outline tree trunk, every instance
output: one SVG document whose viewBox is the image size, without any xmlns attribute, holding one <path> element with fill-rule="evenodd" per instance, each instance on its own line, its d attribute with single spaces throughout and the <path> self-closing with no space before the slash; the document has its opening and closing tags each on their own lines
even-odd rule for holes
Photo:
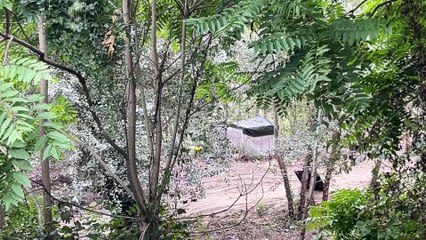
<svg viewBox="0 0 426 240">
<path fill-rule="evenodd" d="M 371 187 L 374 189 L 377 185 L 379 175 L 382 162 L 381 158 L 377 158 L 374 167 L 372 170 L 372 176 L 370 184 L 370 188 Z"/>
<path fill-rule="evenodd" d="M 156 202 L 157 196 L 157 190 L 159 179 L 160 166 L 161 162 L 162 148 L 162 121 L 161 117 L 162 107 L 162 84 L 160 68 L 158 57 L 157 48 L 157 36 L 156 32 L 157 26 L 157 0 L 152 0 L 151 11 L 151 41 L 152 59 L 154 70 L 154 79 L 157 83 L 156 91 L 156 95 L 155 128 L 155 151 L 152 163 L 151 162 L 150 172 L 149 187 L 150 191 L 149 196 L 149 201 L 152 203 Z M 158 207 L 157 205 L 152 207 Z"/>
<path fill-rule="evenodd" d="M 298 210 L 298 219 L 301 220 L 303 219 L 303 213 L 305 212 L 304 210 L 306 206 L 306 190 L 308 185 L 308 181 L 309 167 L 311 163 L 312 159 L 312 155 L 310 152 L 306 158 L 305 157 L 305 162 L 303 167 L 303 171 L 301 184 L 300 197 L 299 205 Z"/>
<path fill-rule="evenodd" d="M 291 186 L 288 174 L 287 167 L 284 162 L 282 158 L 279 154 L 280 153 L 276 153 L 276 159 L 281 172 L 286 193 L 286 197 L 288 202 L 288 211 L 290 218 L 294 218 L 295 217 L 294 206 L 293 194 L 291 188 Z M 279 117 L 276 108 L 275 104 L 274 103 L 272 108 L 273 112 L 275 128 L 275 138 L 278 139 L 280 135 Z"/>
<path fill-rule="evenodd" d="M 319 155 L 318 151 L 319 147 L 317 142 L 315 148 L 314 148 L 312 160 L 312 164 L 309 164 L 310 168 L 310 173 L 311 175 L 309 181 L 309 188 L 308 195 L 306 196 L 301 197 L 301 211 L 302 209 L 301 220 L 304 221 L 307 217 L 308 213 L 308 209 L 311 204 L 313 201 L 313 193 L 315 188 L 316 182 L 317 160 Z M 299 240 L 304 240 L 305 238 L 306 228 L 303 224 L 301 231 L 300 230 Z M 316 129 L 322 122 L 322 113 L 320 109 L 319 108 L 318 112 Z M 303 177 L 303 182 L 305 182 L 306 169 L 307 167 L 304 168 Z M 305 191 L 306 187 L 301 190 L 305 193 Z"/>
<path fill-rule="evenodd" d="M 44 153 L 46 148 L 43 148 L 40 153 L 42 181 L 43 187 L 44 185 L 45 190 L 43 194 L 43 214 L 44 218 L 45 230 L 49 233 L 53 232 L 53 227 L 52 223 L 53 219 L 52 214 L 52 200 L 50 196 L 51 194 L 50 164 L 48 158 L 43 160 Z M 47 56 L 48 51 L 47 50 L 46 36 L 45 31 L 44 20 L 44 16 L 40 15 L 38 20 L 39 40 L 39 47 L 42 52 Z M 43 103 L 48 104 L 48 83 L 46 79 L 42 79 L 40 85 L 40 94 L 44 95 Z M 46 133 L 44 127 L 41 127 L 40 136 L 44 136 Z M 47 237 L 47 239 L 51 239 L 51 237 Z M 43 124 L 44 120 L 40 123 Z"/>
<path fill-rule="evenodd" d="M 128 179 L 138 207 L 142 215 L 142 219 L 146 219 L 146 215 L 147 211 L 146 207 L 144 194 L 138 177 L 136 159 L 136 85 L 132 70 L 133 68 L 132 57 L 130 49 L 131 38 L 130 33 L 130 7 L 131 5 L 130 0 L 123 0 L 123 19 L 126 26 L 125 49 L 126 77 L 128 81 L 127 88 L 127 95 L 128 99 L 127 110 L 127 140 L 128 159 L 126 159 L 126 168 Z"/>
<path fill-rule="evenodd" d="M 323 192 L 322 201 L 327 201 L 329 198 L 329 192 L 330 184 L 332 177 L 332 175 L 334 168 L 329 166 L 328 164 L 326 171 L 324 181 L 324 185 Z"/>
<path fill-rule="evenodd" d="M 280 170 L 282 174 L 284 185 L 286 193 L 286 197 L 288 202 L 288 209 L 290 218 L 292 218 L 292 220 L 295 216 L 294 207 L 293 193 L 291 189 L 290 181 L 289 180 L 287 168 L 284 162 L 281 157 L 277 153 L 276 157 Z"/>
<path fill-rule="evenodd" d="M 332 177 L 332 176 L 336 162 L 340 159 L 340 148 L 339 144 L 340 138 L 340 132 L 335 132 L 335 133 L 332 140 L 333 141 L 332 146 L 331 156 L 327 164 L 325 176 L 324 180 L 324 184 L 322 201 L 327 201 L 329 198 L 329 192 L 330 184 Z"/>
<path fill-rule="evenodd" d="M 6 223 L 5 214 L 2 204 L 0 204 L 0 230 L 5 228 L 6 227 Z"/>
<path fill-rule="evenodd" d="M 183 85 L 185 77 L 185 67 L 186 35 L 186 28 L 185 19 L 189 16 L 186 16 L 187 8 L 187 0 L 184 0 L 183 13 L 182 19 L 181 42 L 181 57 L 180 76 L 178 84 L 179 90 L 178 97 L 178 101 L 173 127 L 171 139 L 171 144 L 168 156 L 167 164 L 165 168 L 166 172 L 165 173 L 165 177 L 169 178 L 173 157 L 174 154 L 178 154 L 178 151 L 175 151 L 175 146 L 179 125 L 179 121 L 182 104 Z"/>
</svg>

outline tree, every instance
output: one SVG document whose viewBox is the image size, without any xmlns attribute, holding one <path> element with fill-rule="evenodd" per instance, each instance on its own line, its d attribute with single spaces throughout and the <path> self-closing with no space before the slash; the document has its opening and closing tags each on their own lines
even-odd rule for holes
<svg viewBox="0 0 426 240">
<path fill-rule="evenodd" d="M 93 121 L 85 120 L 97 128 L 92 132 L 105 139 L 124 161 L 131 192 L 139 211 L 139 224 L 146 239 L 158 239 L 162 233 L 159 230 L 161 223 L 161 196 L 167 192 L 171 172 L 179 157 L 189 120 L 199 109 L 194 110 L 195 98 L 198 83 L 204 76 L 203 68 L 211 45 L 211 37 L 192 35 L 183 24 L 183 20 L 192 15 L 199 15 L 204 2 L 187 1 L 186 4 L 166 1 L 152 2 L 151 8 L 145 3 L 130 1 L 122 1 L 123 22 L 116 19 L 115 5 L 108 1 L 102 1 L 102 8 L 95 7 L 96 3 L 87 4 L 79 1 L 65 1 L 59 4 L 28 0 L 16 5 L 23 14 L 29 14 L 41 8 L 46 10 L 46 29 L 50 52 L 50 59 L 39 49 L 9 33 L 2 33 L 3 38 L 27 48 L 37 55 L 43 62 L 75 76 L 79 81 L 85 101 L 82 108 L 88 111 Z M 147 133 L 147 141 L 141 144 L 148 146 L 148 154 L 136 156 L 141 152 L 137 147 L 139 139 L 136 139 L 136 125 L 142 121 L 135 110 L 139 107 L 137 93 L 141 93 L 143 114 L 144 129 Z M 96 106 L 92 93 L 103 100 L 111 98 L 110 109 L 119 109 L 109 116 Z M 173 137 L 169 139 L 164 127 L 165 114 L 175 116 Z M 105 81 L 102 77 L 109 80 L 109 76 L 115 76 L 114 69 L 127 74 L 116 76 L 119 83 L 116 88 L 110 89 L 111 81 Z M 112 115 L 125 120 L 124 131 L 111 131 L 121 129 L 114 121 L 108 122 Z M 148 51 L 152 56 L 152 62 L 147 67 L 142 64 L 144 51 Z M 138 167 L 146 168 L 144 160 L 148 160 L 149 174 L 146 182 Z M 126 99 L 121 103 L 112 97 L 126 89 Z M 164 106 L 176 101 L 183 111 L 173 114 L 173 105 Z M 174 59 L 172 46 L 181 47 L 181 55 Z M 165 41 L 165 48 L 155 45 L 158 40 Z M 155 111 L 150 113 L 147 106 L 153 102 Z M 174 89 L 178 89 L 178 98 L 171 98 Z M 105 38 L 101 47 L 98 43 L 100 38 Z M 125 34 L 123 39 L 117 38 L 121 32 Z M 166 11 L 169 7 L 180 11 Z M 172 66 L 180 62 L 178 70 Z M 110 23 L 106 31 L 104 22 Z M 185 48 L 186 43 L 190 44 L 192 48 Z M 151 13 L 151 17 L 147 18 L 145 13 Z M 105 16 L 113 15 L 111 21 Z M 146 37 L 151 33 L 151 41 Z M 164 147 L 164 142 L 168 144 L 168 149 Z M 104 94 L 111 90 L 112 95 Z M 122 105 L 128 110 L 123 112 Z M 209 12 L 214 6 L 208 6 Z M 184 73 L 190 69 L 189 75 Z M 120 59 L 125 59 L 124 65 Z M 128 87 L 119 88 L 124 85 Z"/>
<path fill-rule="evenodd" d="M 50 198 L 51 192 L 50 167 L 49 160 L 43 158 L 46 148 L 42 148 L 40 152 L 40 159 L 42 159 L 41 163 L 42 167 L 42 181 L 44 188 L 45 186 L 45 191 L 43 195 L 44 203 L 43 208 L 45 225 L 48 232 L 53 232 L 52 221 L 53 221 L 52 214 L 52 199 Z M 39 47 L 42 52 L 47 56 L 47 52 L 46 35 L 44 25 L 44 16 L 40 15 L 38 20 L 39 36 Z M 44 99 L 41 101 L 45 104 L 48 104 L 49 100 L 48 99 L 48 81 L 45 79 L 41 79 L 40 86 L 40 94 L 44 96 Z M 41 128 L 40 137 L 42 138 L 46 136 L 46 132 L 43 126 L 43 120 L 41 123 Z"/>
</svg>

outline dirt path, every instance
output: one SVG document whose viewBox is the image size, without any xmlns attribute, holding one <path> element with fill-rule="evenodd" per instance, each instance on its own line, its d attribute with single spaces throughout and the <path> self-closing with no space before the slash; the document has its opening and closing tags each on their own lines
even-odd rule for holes
<svg viewBox="0 0 426 240">
<path fill-rule="evenodd" d="M 229 171 L 217 176 L 206 178 L 203 182 L 206 194 L 205 198 L 180 206 L 186 210 L 187 214 L 208 214 L 226 209 L 233 205 L 232 210 L 243 210 L 247 207 L 249 208 L 254 205 L 259 201 L 270 206 L 276 206 L 285 204 L 286 200 L 284 187 L 275 162 L 263 161 L 265 162 L 235 162 L 231 164 Z M 369 184 L 373 162 L 365 161 L 352 168 L 351 172 L 341 174 L 334 176 L 330 188 L 331 192 L 338 189 L 347 188 L 364 188 Z M 293 192 L 297 197 L 300 190 L 300 183 L 293 171 L 301 169 L 300 165 L 288 166 L 288 170 Z M 250 192 L 247 197 L 241 197 L 238 199 L 240 192 L 246 192 Z M 321 198 L 323 192 L 315 192 L 316 198 Z M 319 173 L 322 178 L 324 174 L 320 171 Z"/>
</svg>

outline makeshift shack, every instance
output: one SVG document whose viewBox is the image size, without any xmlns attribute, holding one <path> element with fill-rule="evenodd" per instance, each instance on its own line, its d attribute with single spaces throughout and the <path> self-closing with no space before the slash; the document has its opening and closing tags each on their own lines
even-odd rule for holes
<svg viewBox="0 0 426 240">
<path fill-rule="evenodd" d="M 275 149 L 275 138 L 274 133 L 275 129 L 273 125 L 270 121 L 263 117 L 258 116 L 256 117 L 240 121 L 230 125 L 227 128 L 226 135 L 227 137 L 235 148 L 239 149 L 240 153 L 245 156 L 265 156 L 273 153 Z"/>
</svg>

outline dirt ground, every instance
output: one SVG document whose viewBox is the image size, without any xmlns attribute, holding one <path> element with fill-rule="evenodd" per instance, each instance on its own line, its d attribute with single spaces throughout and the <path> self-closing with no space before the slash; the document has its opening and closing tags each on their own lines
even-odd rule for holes
<svg viewBox="0 0 426 240">
<path fill-rule="evenodd" d="M 212 239 L 225 240 L 243 240 L 247 239 L 274 240 L 297 239 L 298 228 L 286 218 L 286 200 L 284 188 L 277 164 L 271 161 L 251 161 L 243 162 L 231 162 L 228 171 L 216 176 L 204 179 L 203 184 L 205 191 L 205 198 L 196 201 L 181 205 L 186 211 L 184 217 L 191 216 L 196 216 L 218 212 L 219 213 L 203 218 L 205 223 L 193 230 L 203 232 L 194 235 L 194 239 L 208 240 Z M 350 172 L 337 174 L 333 178 L 330 188 L 330 192 L 344 188 L 365 188 L 370 182 L 373 165 L 372 161 L 365 161 L 354 166 Z M 287 166 L 293 193 L 297 200 L 300 189 L 300 182 L 294 172 L 301 169 L 301 164 Z M 211 231 L 238 223 L 244 217 L 246 210 L 250 210 L 242 223 L 233 228 L 216 231 Z M 320 202 L 323 192 L 315 192 L 316 202 Z M 307 239 L 313 239 L 312 234 L 308 232 Z M 245 196 L 239 197 L 241 193 L 250 192 Z M 319 173 L 322 178 L 325 174 L 319 169 Z M 388 167 L 383 166 L 382 171 Z"/>
<path fill-rule="evenodd" d="M 277 164 L 273 161 L 250 161 L 244 162 L 240 161 L 231 163 L 228 171 L 216 176 L 210 177 L 203 180 L 203 186 L 205 190 L 205 198 L 199 199 L 195 202 L 188 201 L 187 205 L 182 203 L 180 207 L 185 209 L 188 215 L 201 214 L 207 214 L 227 209 L 232 205 L 231 210 L 243 210 L 251 207 L 257 203 L 261 203 L 266 204 L 270 207 L 278 207 L 286 204 L 285 190 L 282 181 Z M 371 171 L 374 164 L 370 161 L 365 161 L 355 165 L 349 173 L 343 173 L 333 176 L 330 188 L 331 192 L 344 188 L 364 188 L 369 184 L 371 177 Z M 300 190 L 300 182 L 293 171 L 302 170 L 301 164 L 287 166 L 293 193 L 297 196 Z M 319 200 L 322 196 L 322 192 L 315 192 L 315 198 Z M 239 197 L 241 193 L 250 192 L 245 196 Z M 320 177 L 324 176 L 323 172 L 319 170 Z"/>
</svg>

